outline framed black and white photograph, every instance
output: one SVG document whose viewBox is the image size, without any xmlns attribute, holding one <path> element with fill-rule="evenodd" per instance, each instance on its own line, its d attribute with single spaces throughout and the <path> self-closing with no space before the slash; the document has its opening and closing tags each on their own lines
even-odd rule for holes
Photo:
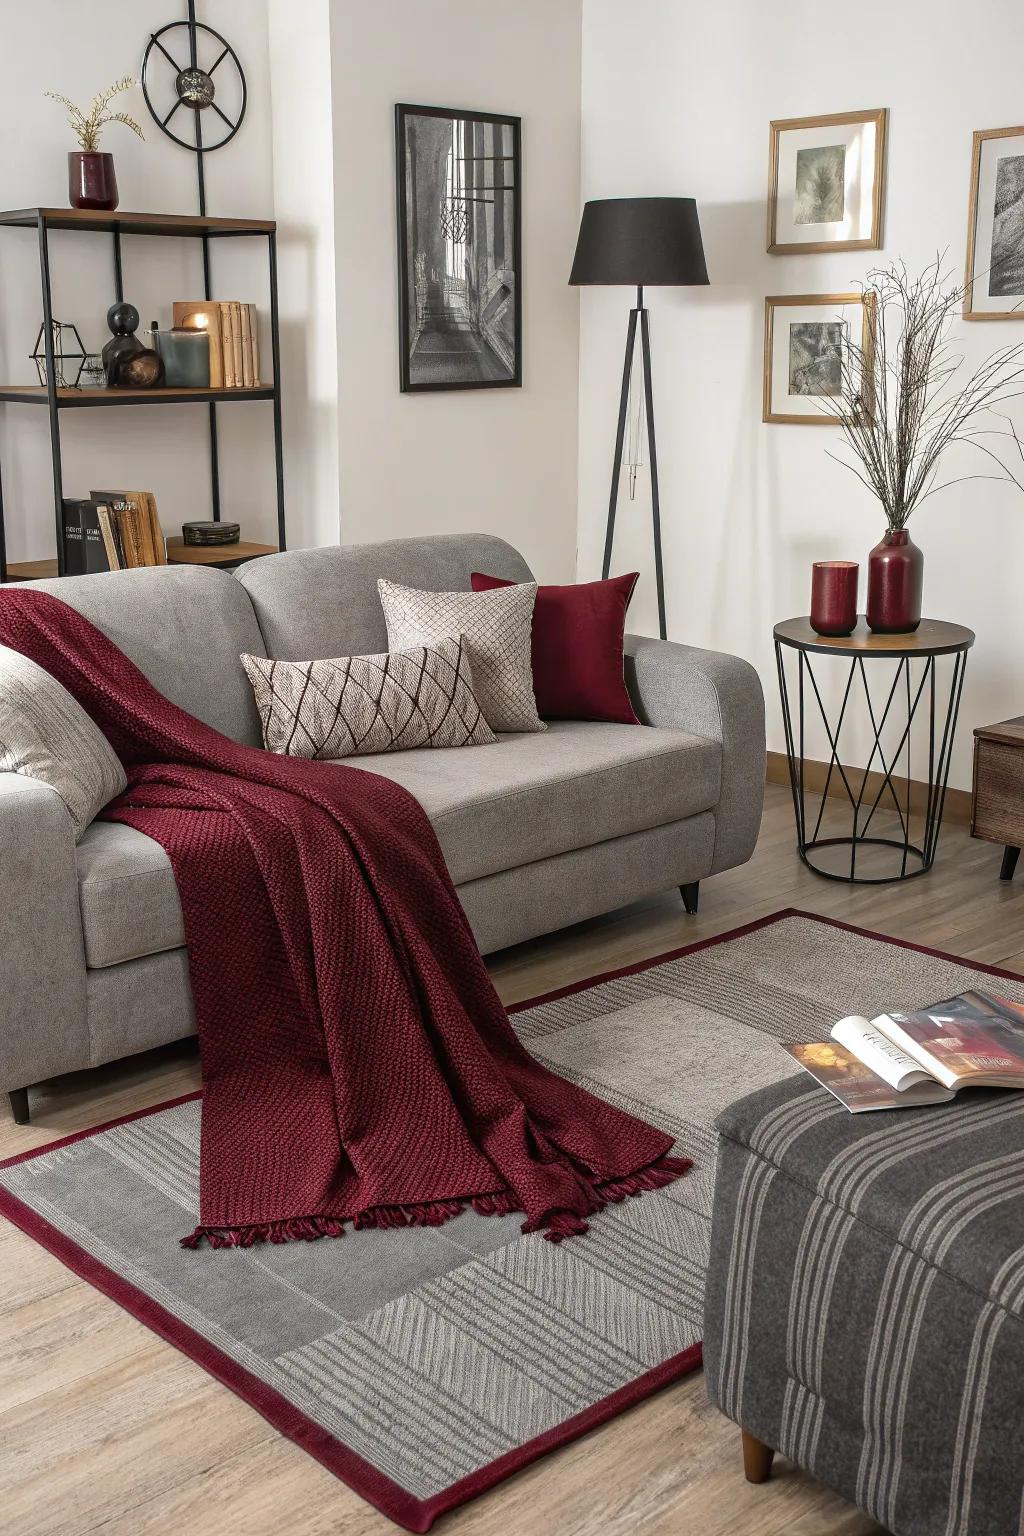
<svg viewBox="0 0 1024 1536">
<path fill-rule="evenodd" d="M 969 206 L 963 318 L 974 320 L 1019 320 L 1024 318 L 1024 126 L 974 132 Z"/>
<path fill-rule="evenodd" d="M 763 398 L 763 421 L 775 423 L 837 425 L 837 415 L 826 404 L 844 396 L 844 376 L 857 366 L 857 355 L 850 350 L 851 337 L 865 360 L 872 356 L 871 296 L 849 293 L 832 295 L 776 296 L 765 299 L 765 344 Z"/>
<path fill-rule="evenodd" d="M 877 249 L 881 247 L 884 189 L 886 109 L 773 121 L 770 126 L 770 151 L 767 249 L 772 254 L 812 253 L 833 250 Z"/>
<path fill-rule="evenodd" d="M 396 108 L 397 199 L 401 391 L 518 387 L 522 382 L 520 118 L 400 103 Z"/>
</svg>

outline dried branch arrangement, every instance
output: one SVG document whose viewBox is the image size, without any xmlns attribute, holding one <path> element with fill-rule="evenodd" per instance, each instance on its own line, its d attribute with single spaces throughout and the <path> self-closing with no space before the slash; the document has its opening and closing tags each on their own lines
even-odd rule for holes
<svg viewBox="0 0 1024 1536">
<path fill-rule="evenodd" d="M 103 127 L 111 123 L 120 123 L 132 130 L 141 140 L 145 137 L 139 124 L 125 113 L 112 113 L 108 111 L 110 104 L 117 96 L 134 87 L 137 83 L 134 77 L 129 75 L 116 82 L 111 86 L 94 97 L 86 114 L 66 97 L 56 92 L 46 91 L 46 95 L 63 106 L 67 111 L 69 124 L 83 151 L 89 153 L 96 153 Z"/>
<path fill-rule="evenodd" d="M 1015 456 L 1024 467 L 1024 452 L 1012 421 L 997 408 L 1024 393 L 1024 344 L 1007 345 L 994 352 L 967 378 L 962 373 L 964 358 L 949 341 L 950 326 L 963 307 L 964 288 L 952 283 L 938 256 L 919 277 L 911 277 L 903 262 L 870 271 L 862 287 L 867 317 L 863 344 L 846 335 L 840 349 L 840 393 L 818 398 L 819 406 L 838 421 L 857 462 L 830 455 L 853 472 L 881 503 L 891 528 L 901 529 L 920 502 L 948 485 L 975 478 L 1008 479 L 1024 490 L 1024 486 L 986 438 L 1011 438 Z M 956 442 L 973 444 L 998 466 L 999 474 L 971 475 L 936 484 L 939 461 L 949 447 Z M 985 425 L 986 419 L 1005 421 L 1004 428 Z"/>
</svg>

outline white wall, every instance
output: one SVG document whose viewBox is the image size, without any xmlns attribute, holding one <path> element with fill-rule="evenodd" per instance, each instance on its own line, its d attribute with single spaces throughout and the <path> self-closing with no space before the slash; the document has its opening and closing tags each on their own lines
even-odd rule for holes
<svg viewBox="0 0 1024 1536">
<path fill-rule="evenodd" d="M 381 537 L 481 529 L 503 535 L 522 550 L 542 580 L 572 579 L 576 539 L 577 302 L 567 283 L 578 219 L 579 174 L 580 0 L 523 0 L 498 8 L 470 0 L 376 0 L 332 9 L 332 45 L 340 386 L 341 538 L 348 543 Z M 523 117 L 523 388 L 400 395 L 399 389 L 393 109 L 396 101 L 481 109 Z"/>
<path fill-rule="evenodd" d="M 46 89 L 58 90 L 81 105 L 120 75 L 139 74 L 146 37 L 176 14 L 163 0 L 90 0 L 86 7 L 61 0 L 5 1 L 3 19 L 4 86 L 0 117 L 6 151 L 0 164 L 0 204 L 4 208 L 67 204 L 67 151 L 76 147 L 59 106 L 43 96 Z M 96 485 L 154 489 L 165 531 L 174 533 L 185 519 L 209 517 L 207 412 L 203 406 L 62 412 L 65 495 L 84 495 Z M 243 20 L 230 0 L 202 0 L 198 18 L 225 34 L 236 46 L 248 79 L 251 105 L 233 143 L 207 158 L 208 209 L 212 214 L 270 217 L 273 202 L 265 6 L 252 0 Z M 46 411 L 11 404 L 0 406 L 0 459 L 10 560 L 44 558 L 55 553 Z M 122 210 L 196 213 L 195 157 L 172 143 L 154 124 L 137 89 L 118 104 L 143 126 L 144 144 L 122 126 L 108 126 L 101 146 L 114 156 Z M 226 406 L 219 411 L 223 516 L 241 521 L 246 536 L 277 542 L 270 405 L 259 402 Z M 113 298 L 112 255 L 108 237 L 57 232 L 52 237 L 51 260 L 54 315 L 77 324 L 88 349 L 98 351 L 109 336 L 104 315 Z M 35 381 L 30 355 L 41 317 L 37 243 L 31 230 L 0 232 L 0 379 L 15 383 Z M 171 300 L 201 294 L 200 243 L 132 236 L 123 239 L 124 295 L 139 308 L 143 327 L 153 318 L 169 326 Z M 255 301 L 266 314 L 266 243 L 234 241 L 214 245 L 214 292 Z"/>
<path fill-rule="evenodd" d="M 1019 0 L 989 0 L 966 11 L 956 0 L 864 0 L 854 14 L 811 0 L 721 0 L 712 8 L 692 0 L 631 0 L 627 26 L 620 0 L 583 0 L 583 197 L 671 194 L 697 197 L 712 286 L 703 290 L 649 290 L 670 638 L 739 652 L 758 665 L 769 703 L 769 747 L 782 750 L 770 632 L 776 620 L 808 611 L 811 560 L 844 557 L 862 561 L 862 607 L 867 553 L 884 529 L 879 510 L 852 476 L 825 457 L 841 436 L 832 429 L 761 423 L 763 301 L 766 294 L 845 292 L 876 260 L 902 256 L 914 270 L 945 248 L 958 281 L 963 265 L 972 131 L 1021 121 L 1019 58 L 1024 26 Z M 1020 712 L 1024 645 L 1024 496 L 1014 488 L 975 480 L 934 498 L 912 519 L 911 532 L 925 552 L 925 612 L 972 626 L 979 638 L 970 660 L 953 783 L 970 785 L 970 727 Z M 773 257 L 764 251 L 768 126 L 771 119 L 883 106 L 891 109 L 884 251 Z M 580 352 L 579 511 L 581 578 L 598 575 L 629 293 L 608 289 L 583 291 Z M 615 569 L 639 565 L 645 576 L 630 620 L 656 634 L 646 477 L 643 500 L 622 499 Z M 1007 325 L 957 325 L 957 336 L 972 363 L 1019 336 Z M 984 463 L 959 457 L 948 466 L 957 474 L 984 470 Z"/>
</svg>

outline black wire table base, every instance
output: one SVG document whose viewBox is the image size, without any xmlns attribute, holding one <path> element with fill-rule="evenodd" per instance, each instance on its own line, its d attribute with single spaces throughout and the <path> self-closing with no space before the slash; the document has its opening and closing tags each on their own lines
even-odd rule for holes
<svg viewBox="0 0 1024 1536">
<path fill-rule="evenodd" d="M 938 654 L 910 653 L 901 656 L 882 705 L 872 698 L 863 652 L 841 655 L 850 665 L 835 725 L 831 724 L 807 649 L 775 642 L 785 740 L 800 856 L 806 867 L 825 879 L 856 884 L 887 884 L 924 875 L 933 865 L 940 831 L 967 658 L 967 646 L 952 653 L 952 672 L 947 689 L 940 686 L 936 665 Z M 864 770 L 849 770 L 839 757 L 840 734 L 859 680 L 867 709 L 874 741 Z M 805 741 L 809 714 L 823 725 L 829 750 L 824 783 L 818 792 L 807 784 Z M 858 855 L 868 848 L 892 850 L 897 872 L 884 875 L 857 873 Z M 851 831 L 845 836 L 821 836 L 826 809 L 841 806 L 844 796 L 851 810 Z M 812 856 L 824 849 L 849 848 L 849 873 L 821 867 Z M 927 781 L 915 784 L 912 773 L 911 748 L 915 719 L 919 724 L 917 744 L 927 764 Z M 880 836 L 875 814 L 895 811 L 900 836 Z M 787 677 L 783 649 L 796 650 L 797 676 L 793 689 Z M 924 816 L 922 833 L 912 841 L 911 824 L 915 809 Z M 897 743 L 886 753 L 881 742 L 887 723 Z M 927 717 L 927 743 L 922 742 L 921 722 Z M 914 676 L 914 662 L 921 665 L 920 675 Z"/>
</svg>

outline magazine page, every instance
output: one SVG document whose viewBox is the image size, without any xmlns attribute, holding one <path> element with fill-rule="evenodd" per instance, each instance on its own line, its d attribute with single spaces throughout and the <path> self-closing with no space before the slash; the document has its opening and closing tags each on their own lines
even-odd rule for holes
<svg viewBox="0 0 1024 1536">
<path fill-rule="evenodd" d="M 790 1044 L 783 1042 L 783 1047 L 818 1083 L 832 1094 L 852 1113 L 902 1108 L 916 1105 L 948 1102 L 954 1095 L 927 1076 L 901 1092 L 873 1072 L 848 1049 L 833 1039 L 823 1042 Z"/>
<path fill-rule="evenodd" d="M 893 1088 L 900 1092 L 922 1081 L 933 1082 L 934 1078 L 917 1060 L 895 1044 L 871 1022 L 861 1016 L 851 1016 L 838 1022 L 831 1031 L 831 1036 L 862 1062 L 865 1066 Z"/>
<path fill-rule="evenodd" d="M 912 1014 L 890 1013 L 873 1021 L 891 1041 L 916 1059 L 944 1085 L 953 1088 L 965 1085 L 1024 1087 L 1024 1009 L 1006 999 L 978 992 L 968 992 Z"/>
</svg>

